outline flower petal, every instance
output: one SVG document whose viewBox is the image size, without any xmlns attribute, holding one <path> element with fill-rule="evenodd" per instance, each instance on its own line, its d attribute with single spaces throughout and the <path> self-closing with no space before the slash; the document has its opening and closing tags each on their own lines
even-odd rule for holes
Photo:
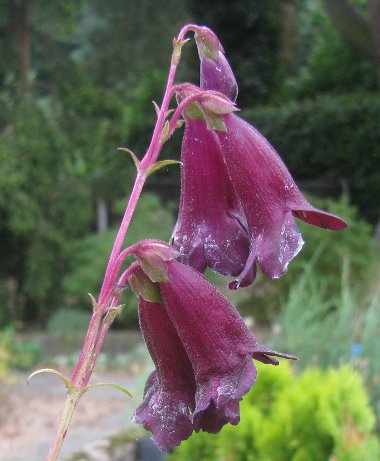
<svg viewBox="0 0 380 461">
<path fill-rule="evenodd" d="M 239 420 L 239 402 L 254 384 L 256 377 L 256 369 L 251 358 L 252 355 L 266 363 L 277 363 L 267 356 L 274 355 L 284 356 L 282 354 L 268 350 L 255 339 L 236 310 L 222 294 L 217 290 L 200 274 L 189 267 L 173 260 L 167 263 L 170 282 L 160 282 L 161 291 L 168 314 L 181 340 L 194 372 L 196 383 L 196 404 L 193 416 L 194 427 L 196 430 L 212 428 L 212 431 L 218 431 L 226 423 L 237 424 Z"/>
<path fill-rule="evenodd" d="M 172 244 L 181 254 L 179 260 L 190 265 L 202 273 L 207 265 L 217 272 L 226 275 L 236 275 L 241 272 L 248 254 L 248 238 L 245 230 L 241 224 L 244 220 L 238 204 L 234 199 L 235 196 L 221 154 L 217 152 L 219 142 L 207 128 L 204 120 L 189 119 L 186 124 L 182 152 L 182 189 L 179 216 L 172 238 Z"/>
<path fill-rule="evenodd" d="M 234 75 L 229 63 L 223 53 L 219 51 L 217 60 L 215 60 L 205 57 L 201 59 L 200 74 L 200 87 L 205 90 L 212 90 L 217 91 L 225 95 L 232 101 L 236 101 L 238 94 L 238 86 Z"/>
<path fill-rule="evenodd" d="M 153 434 L 153 439 L 159 448 L 163 450 L 174 447 L 190 436 L 193 430 L 190 414 L 195 407 L 194 398 L 195 391 L 192 367 L 180 340 L 169 318 L 163 304 L 151 303 L 140 299 L 139 306 L 139 320 L 146 344 L 156 367 L 156 371 L 150 375 L 145 389 L 143 402 L 136 411 L 133 417 L 134 421 L 141 424 Z"/>
<path fill-rule="evenodd" d="M 301 209 L 292 208 L 293 215 L 306 222 L 315 226 L 332 230 L 337 231 L 346 228 L 347 224 L 343 220 L 336 216 L 330 213 L 315 208 L 308 204 Z"/>
<path fill-rule="evenodd" d="M 285 273 L 290 262 L 301 250 L 304 243 L 300 232 L 295 222 L 291 212 L 286 212 L 283 216 L 283 221 L 279 221 L 273 223 L 273 227 L 266 233 L 259 245 L 260 248 L 259 253 L 260 255 L 258 259 L 263 272 L 270 277 L 275 278 L 282 277 Z M 276 224 L 281 225 L 276 228 Z"/>
<path fill-rule="evenodd" d="M 233 103 L 236 99 L 238 94 L 238 86 L 232 70 L 227 60 L 224 55 L 224 50 L 217 36 L 209 28 L 202 26 L 194 26 L 195 38 L 200 59 L 200 88 L 207 90 L 214 90 L 226 95 Z"/>
<path fill-rule="evenodd" d="M 292 216 L 296 216 L 311 224 L 335 230 L 342 229 L 346 225 L 340 218 L 312 207 L 299 190 L 282 160 L 270 144 L 256 129 L 234 114 L 228 114 L 224 116 L 224 121 L 227 128 L 227 132 L 215 132 L 221 143 L 224 160 L 235 191 L 241 203 L 246 218 L 250 243 L 250 256 L 247 260 L 245 267 L 238 280 L 230 284 L 231 288 L 247 285 L 249 280 L 247 276 L 254 266 L 253 256 L 265 274 L 273 278 L 281 277 L 286 271 L 289 263 L 301 249 L 304 242 Z"/>
</svg>

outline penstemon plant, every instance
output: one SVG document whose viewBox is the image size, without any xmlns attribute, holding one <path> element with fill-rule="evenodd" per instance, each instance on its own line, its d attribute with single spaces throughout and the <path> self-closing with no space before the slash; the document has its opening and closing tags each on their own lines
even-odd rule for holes
<svg viewBox="0 0 380 461">
<path fill-rule="evenodd" d="M 219 40 L 211 30 L 203 26 L 185 25 L 173 41 L 173 52 L 164 96 L 160 107 L 156 106 L 157 118 L 149 148 L 140 161 L 130 149 L 122 149 L 129 153 L 135 163 L 137 174 L 127 207 L 114 243 L 98 299 L 92 298 L 93 311 L 79 359 L 70 379 L 53 369 L 38 370 L 30 376 L 47 371 L 58 375 L 65 383 L 67 390 L 66 403 L 46 461 L 57 460 L 79 398 L 94 386 L 111 385 L 127 393 L 126 389 L 111 383 L 88 384 L 107 332 L 122 307 L 119 302 L 123 289 L 131 288 L 139 298 L 139 320 L 144 339 L 156 368 L 146 382 L 143 401 L 132 418 L 150 431 L 157 446 L 164 451 L 178 445 L 195 431 L 219 432 L 226 423 L 239 424 L 239 402 L 255 383 L 257 373 L 252 359 L 277 366 L 276 356 L 291 359 L 296 357 L 270 350 L 258 342 L 233 306 L 202 274 L 207 266 L 219 274 L 237 277 L 229 286 L 233 290 L 254 282 L 257 265 L 270 278 L 283 276 L 290 262 L 302 248 L 303 240 L 295 222 L 296 217 L 316 226 L 337 230 L 347 226 L 340 218 L 313 207 L 302 195 L 282 161 L 273 148 L 258 131 L 236 115 L 237 83 Z M 144 240 L 124 249 L 124 240 L 146 179 L 152 173 L 162 167 L 176 162 L 172 160 L 157 161 L 163 146 L 184 122 L 185 126 L 182 150 L 182 187 L 179 215 L 170 244 L 157 240 Z M 200 87 L 188 83 L 174 84 L 177 67 L 188 32 L 193 32 L 200 59 Z M 125 269 L 124 262 L 129 255 L 134 255 L 135 261 Z M 169 108 L 174 95 L 177 100 L 176 110 Z"/>
</svg>

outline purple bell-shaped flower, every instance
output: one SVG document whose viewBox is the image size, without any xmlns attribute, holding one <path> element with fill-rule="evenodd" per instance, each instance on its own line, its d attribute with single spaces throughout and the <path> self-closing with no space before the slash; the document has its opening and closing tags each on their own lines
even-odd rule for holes
<svg viewBox="0 0 380 461">
<path fill-rule="evenodd" d="M 150 376 L 146 385 L 143 402 L 134 414 L 134 420 L 152 432 L 154 440 L 161 450 L 171 448 L 190 436 L 193 430 L 217 433 L 226 423 L 239 424 L 239 402 L 255 382 L 257 373 L 252 358 L 263 362 L 277 365 L 276 356 L 294 359 L 294 357 L 275 352 L 262 346 L 251 333 L 238 313 L 228 300 L 197 271 L 173 259 L 161 261 L 156 272 L 161 274 L 161 281 L 152 281 L 148 275 L 156 262 L 157 253 L 153 253 L 153 261 L 150 242 L 141 242 L 141 247 L 135 252 L 139 262 L 132 273 L 129 282 L 139 296 L 139 319 L 144 338 L 155 365 L 155 370 Z M 150 267 L 147 273 L 142 267 Z"/>
</svg>

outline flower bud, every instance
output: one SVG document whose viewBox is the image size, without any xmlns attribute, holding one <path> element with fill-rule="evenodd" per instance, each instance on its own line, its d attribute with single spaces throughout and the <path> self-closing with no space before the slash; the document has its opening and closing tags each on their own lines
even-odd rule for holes
<svg viewBox="0 0 380 461">
<path fill-rule="evenodd" d="M 195 38 L 201 63 L 200 64 L 200 88 L 206 90 L 215 90 L 227 96 L 233 102 L 237 99 L 238 89 L 236 79 L 228 62 L 224 55 L 224 50 L 216 35 L 208 27 L 194 26 Z"/>
</svg>

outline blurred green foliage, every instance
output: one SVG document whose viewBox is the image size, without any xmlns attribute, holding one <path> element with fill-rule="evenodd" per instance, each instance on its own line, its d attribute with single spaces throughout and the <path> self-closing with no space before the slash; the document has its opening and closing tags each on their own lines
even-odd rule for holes
<svg viewBox="0 0 380 461">
<path fill-rule="evenodd" d="M 374 277 L 380 253 L 379 248 L 373 237 L 373 227 L 364 220 L 358 216 L 357 208 L 349 204 L 346 197 L 341 197 L 340 200 L 309 198 L 312 204 L 318 208 L 328 211 L 341 217 L 348 225 L 347 229 L 337 232 L 323 229 L 313 226 L 297 219 L 297 224 L 300 229 L 305 243 L 300 253 L 290 265 L 288 273 L 280 282 L 286 292 L 296 283 L 305 268 L 309 266 L 311 261 L 315 275 L 318 279 L 323 281 L 328 294 L 339 292 L 341 285 L 341 274 L 343 265 L 348 262 L 350 267 L 348 276 L 349 282 L 354 284 L 360 294 L 367 292 L 369 283 Z"/>
<path fill-rule="evenodd" d="M 301 251 L 291 263 L 285 276 L 276 280 L 268 279 L 259 270 L 257 279 L 253 287 L 242 290 L 241 299 L 236 299 L 240 310 L 245 315 L 254 315 L 256 319 L 270 322 L 283 305 L 289 298 L 292 288 L 297 285 L 303 274 L 313 268 L 313 276 L 318 284 L 317 295 L 326 300 L 338 297 L 341 289 L 342 266 L 349 263 L 349 270 L 346 275 L 347 281 L 355 287 L 356 294 L 364 299 L 373 284 L 377 283 L 378 262 L 380 250 L 373 237 L 373 228 L 365 221 L 359 218 L 355 207 L 349 205 L 345 196 L 339 200 L 308 198 L 313 205 L 336 214 L 348 223 L 348 229 L 336 232 L 312 226 L 300 220 L 296 220 L 302 234 L 305 243 Z M 361 303 L 356 306 L 360 310 Z M 309 294 L 305 293 L 306 299 Z"/>
<path fill-rule="evenodd" d="M 380 109 L 373 63 L 354 50 L 340 36 L 330 18 L 325 14 L 320 0 L 291 0 L 284 2 L 273 0 L 206 1 L 180 0 L 98 0 L 24 1 L 0 3 L 0 84 L 0 261 L 0 326 L 12 325 L 19 330 L 29 325 L 43 326 L 57 309 L 88 305 L 87 290 L 96 294 L 115 231 L 96 236 L 96 204 L 101 200 L 110 212 L 110 226 L 116 227 L 122 211 L 114 212 L 116 201 L 130 190 L 135 172 L 132 163 L 115 149 L 120 146 L 130 147 L 140 157 L 147 148 L 155 116 L 150 100 L 160 101 L 169 64 L 172 38 L 184 23 L 195 22 L 211 26 L 219 35 L 240 84 L 239 106 L 248 108 L 248 117 L 268 136 L 298 179 L 320 179 L 338 184 L 341 179 L 347 180 L 351 200 L 358 208 L 359 214 L 375 224 L 379 216 L 379 131 L 377 125 Z M 185 46 L 177 81 L 198 81 L 198 59 L 194 43 Z M 161 158 L 179 158 L 181 133 L 177 132 L 165 149 Z M 178 182 L 178 170 L 160 171 L 154 180 Z M 349 0 L 364 14 L 367 1 Z M 352 271 L 358 264 L 359 250 L 352 254 Z M 158 237 L 153 226 L 146 236 Z"/>
<path fill-rule="evenodd" d="M 17 336 L 12 328 L 7 328 L 0 331 L 0 382 L 6 379 L 8 373 L 10 369 L 29 370 L 42 358 L 42 348 L 40 343 L 34 340 L 21 338 Z"/>
<path fill-rule="evenodd" d="M 195 435 L 180 445 L 170 456 L 170 461 L 188 461 L 196 459 L 207 461 L 324 461 L 336 459 L 343 461 L 376 461 L 380 455 L 380 444 L 374 433 L 374 417 L 360 375 L 347 366 L 336 370 L 322 371 L 318 369 L 310 369 L 297 376 L 292 373 L 288 364 L 283 362 L 276 368 L 260 365 L 257 382 L 241 404 L 241 421 L 237 427 L 226 425 L 220 434 L 214 436 L 203 432 Z"/>
<path fill-rule="evenodd" d="M 341 186 L 342 180 L 346 181 L 352 203 L 358 207 L 361 215 L 374 224 L 379 218 L 378 198 L 380 194 L 380 133 L 377 122 L 380 118 L 380 97 L 378 93 L 318 97 L 314 100 L 287 103 L 277 107 L 265 107 L 243 112 L 244 116 L 263 133 L 280 154 L 291 172 L 297 179 L 310 180 L 321 180 Z"/>
<path fill-rule="evenodd" d="M 79 337 L 84 337 L 90 320 L 90 311 L 86 312 L 78 309 L 68 308 L 61 308 L 51 315 L 47 324 L 47 331 L 52 335 L 67 343 L 69 343 Z"/>
<path fill-rule="evenodd" d="M 377 417 L 377 423 L 380 428 L 380 363 L 378 352 L 380 345 L 380 287 L 372 288 L 367 284 L 367 292 L 361 292 L 358 286 L 350 281 L 350 260 L 346 259 L 337 275 L 341 277 L 339 289 L 332 292 L 327 290 L 329 279 L 317 270 L 318 256 L 316 256 L 292 283 L 287 298 L 282 304 L 280 313 L 275 320 L 273 348 L 284 349 L 300 356 L 296 366 L 302 370 L 312 364 L 323 368 L 334 367 L 350 362 L 362 375 Z"/>
<path fill-rule="evenodd" d="M 291 30 L 292 34 L 289 38 L 290 44 L 288 58 L 284 65 L 282 78 L 272 100 L 280 102 L 290 101 L 296 99 L 313 98 L 319 94 L 349 94 L 361 92 L 375 91 L 377 87 L 377 80 L 375 67 L 371 61 L 361 53 L 354 49 L 350 45 L 340 34 L 332 20 L 327 15 L 320 0 L 296 0 L 290 3 L 294 5 Z M 367 19 L 367 0 L 349 0 L 349 4 L 363 17 Z"/>
</svg>

